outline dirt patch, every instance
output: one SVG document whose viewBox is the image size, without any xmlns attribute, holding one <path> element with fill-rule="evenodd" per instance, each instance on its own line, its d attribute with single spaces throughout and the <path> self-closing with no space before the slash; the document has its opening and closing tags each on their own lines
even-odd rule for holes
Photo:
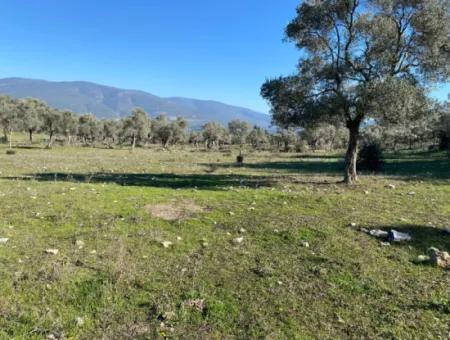
<svg viewBox="0 0 450 340">
<path fill-rule="evenodd" d="M 186 219 L 194 215 L 194 214 L 203 212 L 205 209 L 202 207 L 189 200 L 175 200 L 169 203 L 150 205 L 146 205 L 145 210 L 154 217 L 162 219 L 168 221 L 172 221 Z"/>
</svg>

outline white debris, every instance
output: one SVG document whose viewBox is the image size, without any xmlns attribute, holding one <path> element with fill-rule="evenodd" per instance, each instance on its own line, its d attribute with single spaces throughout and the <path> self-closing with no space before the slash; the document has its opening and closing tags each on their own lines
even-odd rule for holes
<svg viewBox="0 0 450 340">
<path fill-rule="evenodd" d="M 59 252 L 59 250 L 58 249 L 54 249 L 48 248 L 50 249 L 46 249 L 45 252 L 47 254 L 53 255 L 57 255 Z"/>
<path fill-rule="evenodd" d="M 233 239 L 233 243 L 236 244 L 241 244 L 244 240 L 244 238 L 242 237 L 237 238 Z"/>
<path fill-rule="evenodd" d="M 162 241 L 161 243 L 164 248 L 170 248 L 173 244 L 173 242 L 169 241 Z"/>
<path fill-rule="evenodd" d="M 9 240 L 9 238 L 0 238 L 0 244 L 6 244 Z"/>
<path fill-rule="evenodd" d="M 310 244 L 308 242 L 304 241 L 301 242 L 302 247 L 309 248 L 310 246 Z"/>
</svg>

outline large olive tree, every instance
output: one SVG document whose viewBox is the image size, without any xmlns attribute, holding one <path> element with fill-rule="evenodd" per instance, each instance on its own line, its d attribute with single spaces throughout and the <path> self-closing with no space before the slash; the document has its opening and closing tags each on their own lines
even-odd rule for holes
<svg viewBox="0 0 450 340">
<path fill-rule="evenodd" d="M 359 133 L 362 124 L 370 119 L 376 122 L 388 121 L 398 122 L 410 119 L 421 112 L 427 104 L 426 86 L 431 82 L 448 80 L 450 65 L 450 47 L 449 38 L 450 16 L 448 0 L 313 0 L 302 2 L 297 9 L 297 15 L 286 28 L 286 38 L 302 50 L 297 74 L 269 80 L 262 87 L 262 95 L 271 105 L 274 122 L 281 126 L 297 126 L 306 127 L 322 122 L 341 122 L 350 130 L 346 159 L 345 182 L 351 183 L 357 179 L 356 165 Z"/>
</svg>

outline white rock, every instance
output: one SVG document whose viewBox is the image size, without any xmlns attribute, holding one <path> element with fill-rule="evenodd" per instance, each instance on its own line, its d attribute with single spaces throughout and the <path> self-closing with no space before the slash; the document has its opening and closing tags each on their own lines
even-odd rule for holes
<svg viewBox="0 0 450 340">
<path fill-rule="evenodd" d="M 59 250 L 58 249 L 54 249 L 48 248 L 50 249 L 46 249 L 45 252 L 47 254 L 53 255 L 57 255 L 59 252 Z"/>
<path fill-rule="evenodd" d="M 239 233 L 246 233 L 246 230 L 244 228 L 240 228 L 239 231 Z"/>
<path fill-rule="evenodd" d="M 236 214 L 234 212 L 230 211 L 229 214 L 230 216 L 234 216 Z"/>
<path fill-rule="evenodd" d="M 75 242 L 76 246 L 80 249 L 83 248 L 85 244 L 84 241 L 80 240 L 76 240 L 76 244 Z"/>
<path fill-rule="evenodd" d="M 413 196 L 417 194 L 413 191 L 412 191 L 408 193 L 409 196 Z"/>
<path fill-rule="evenodd" d="M 0 238 L 0 244 L 4 244 L 8 242 L 9 240 L 9 238 Z"/>
<path fill-rule="evenodd" d="M 164 248 L 169 248 L 174 244 L 170 241 L 162 241 L 161 243 Z"/>
<path fill-rule="evenodd" d="M 244 238 L 242 237 L 237 238 L 233 239 L 233 243 L 236 244 L 241 244 L 244 240 Z"/>
<path fill-rule="evenodd" d="M 177 237 L 177 241 L 182 241 L 182 237 L 178 236 Z"/>
<path fill-rule="evenodd" d="M 91 254 L 95 254 L 98 252 L 95 250 L 93 250 L 89 253 Z"/>
<path fill-rule="evenodd" d="M 308 242 L 304 241 L 301 242 L 302 247 L 309 248 L 310 246 Z"/>
<path fill-rule="evenodd" d="M 390 189 L 396 189 L 396 186 L 393 184 L 388 184 L 386 187 Z"/>
<path fill-rule="evenodd" d="M 80 317 L 77 317 L 76 319 L 76 323 L 78 327 L 79 327 L 83 326 L 85 321 L 84 322 L 84 318 Z"/>
</svg>

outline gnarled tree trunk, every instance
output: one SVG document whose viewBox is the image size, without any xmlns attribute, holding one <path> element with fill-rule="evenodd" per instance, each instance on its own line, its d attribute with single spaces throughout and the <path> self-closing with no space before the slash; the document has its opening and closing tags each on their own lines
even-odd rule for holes
<svg viewBox="0 0 450 340">
<path fill-rule="evenodd" d="M 359 131 L 360 125 L 360 121 L 353 121 L 349 123 L 348 122 L 347 126 L 349 130 L 349 141 L 345 159 L 345 173 L 344 182 L 347 184 L 351 184 L 358 180 L 357 173 L 357 165 L 358 147 Z"/>
</svg>

